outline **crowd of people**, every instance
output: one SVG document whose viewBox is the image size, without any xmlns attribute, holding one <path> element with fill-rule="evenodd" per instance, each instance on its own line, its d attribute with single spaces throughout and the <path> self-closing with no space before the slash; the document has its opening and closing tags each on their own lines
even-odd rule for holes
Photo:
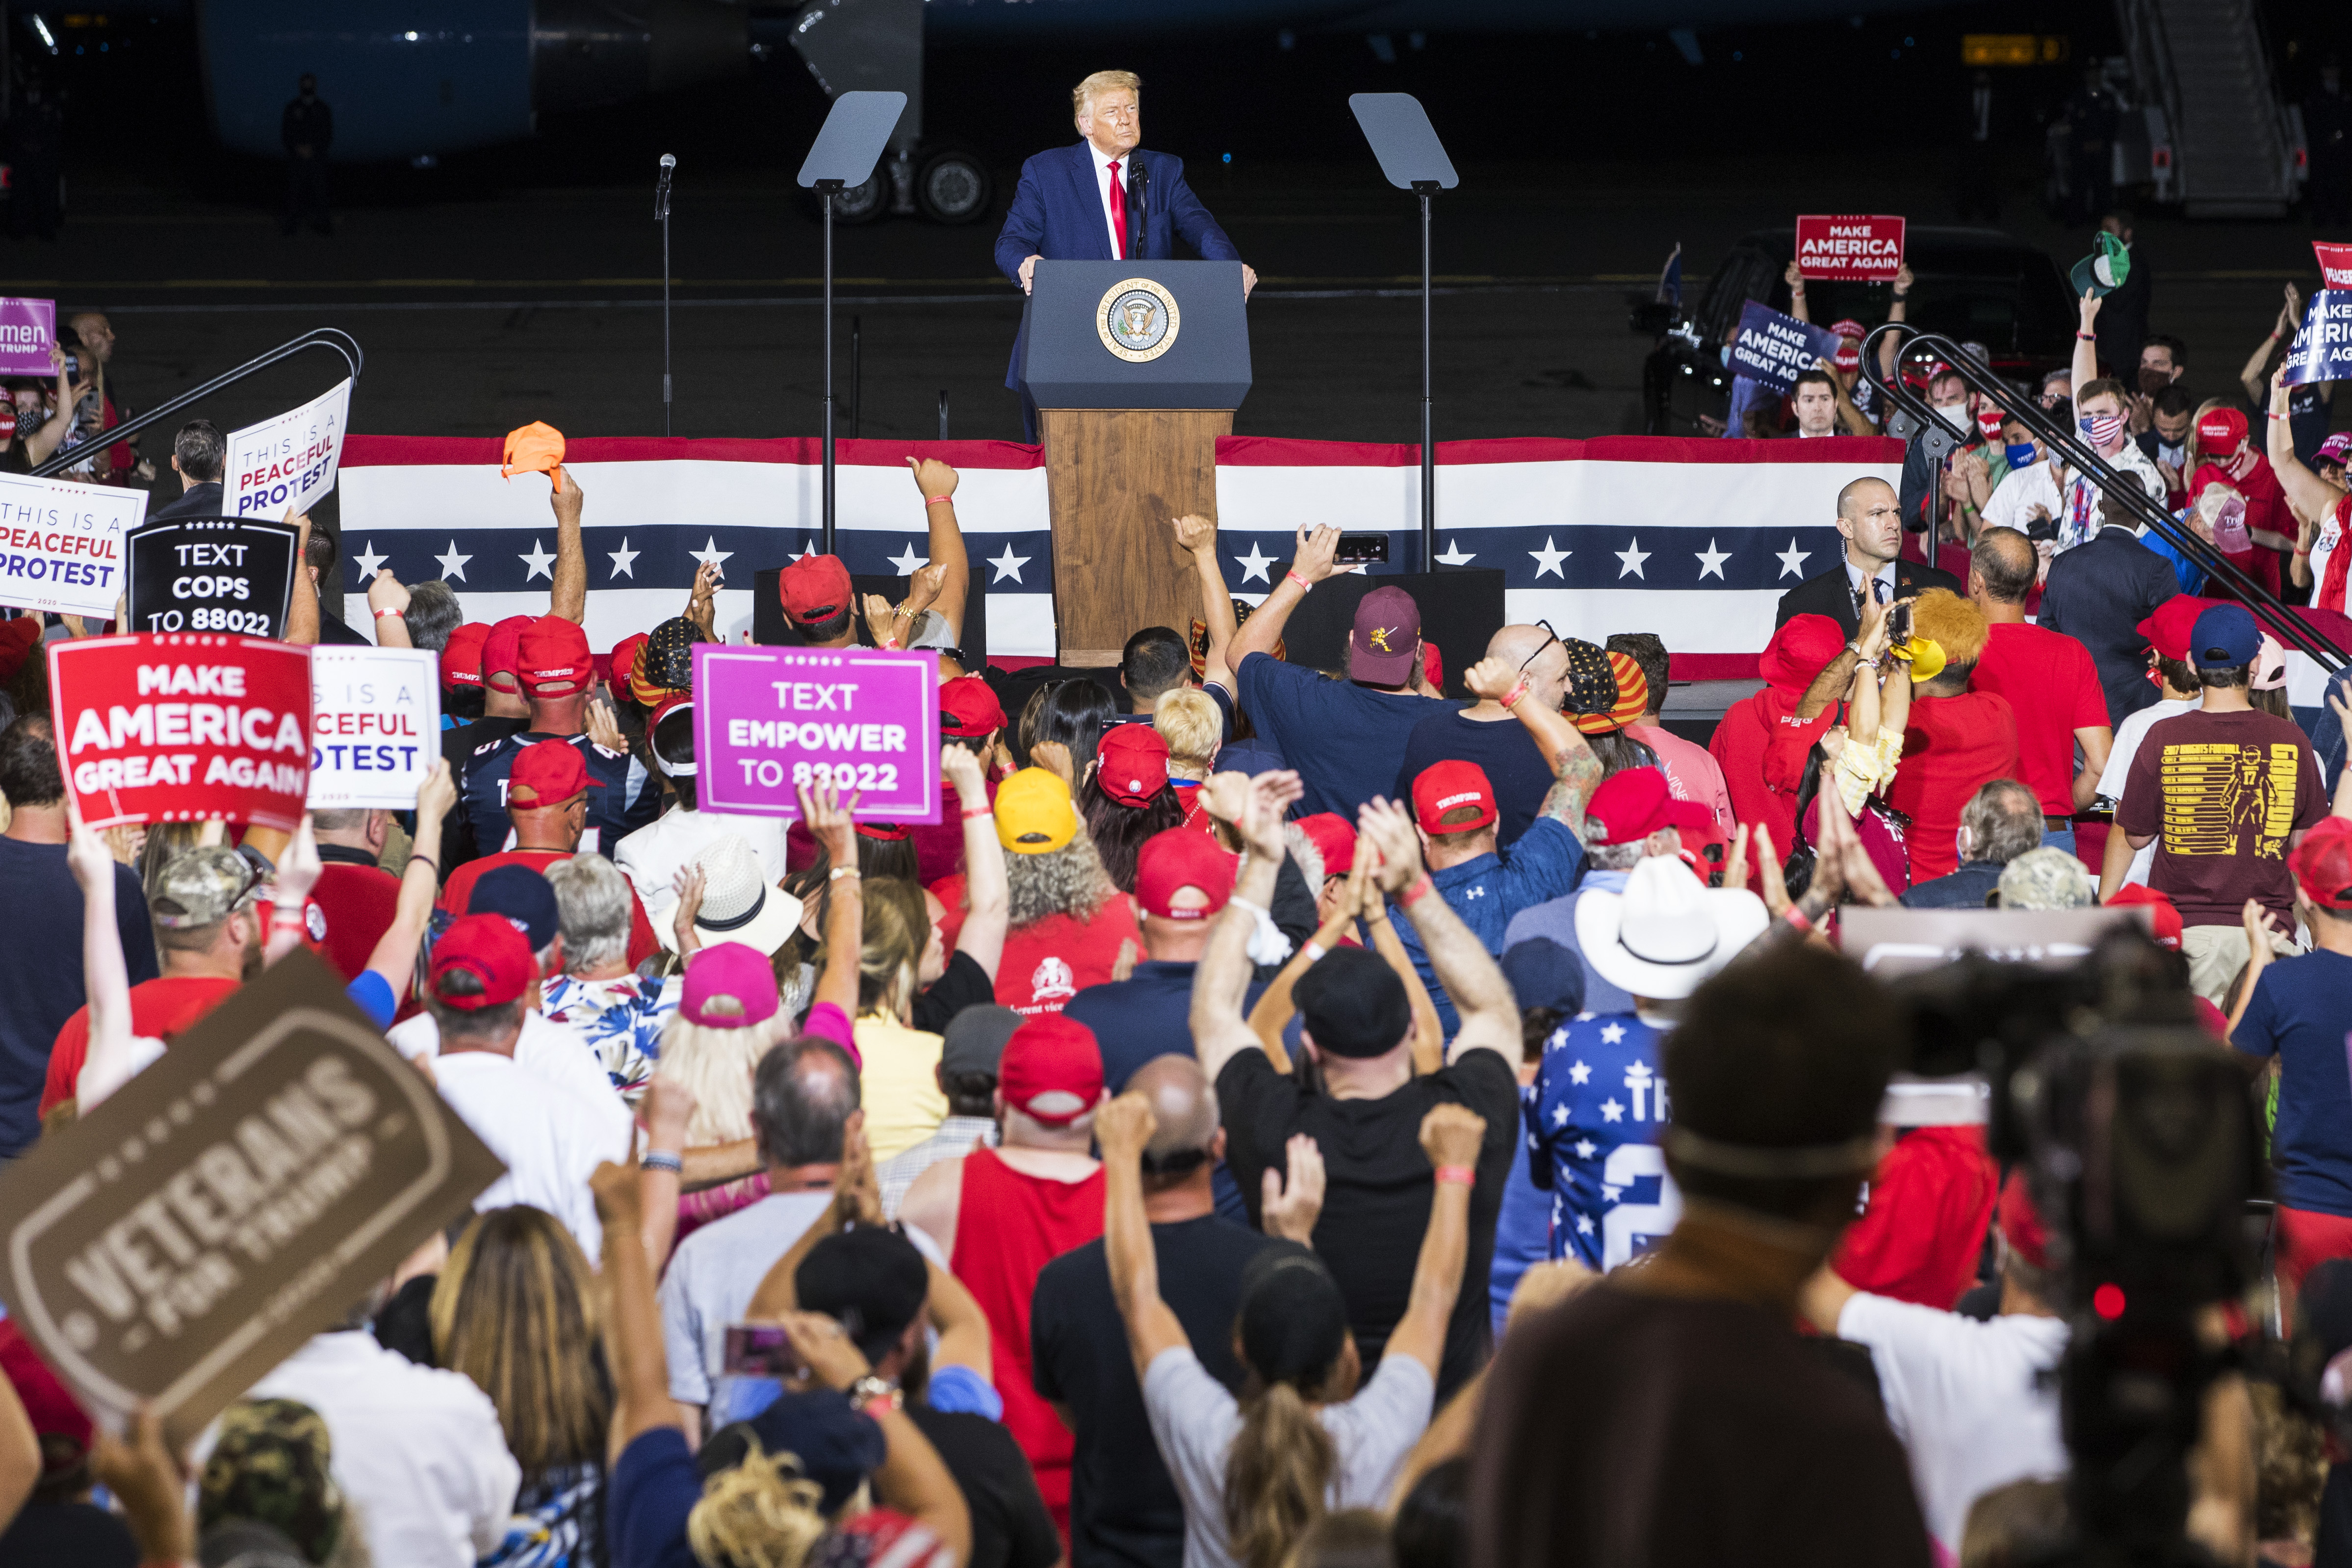
<svg viewBox="0 0 2352 1568">
<path fill-rule="evenodd" d="M 578 479 L 551 479 L 558 546 L 546 613 L 474 622 L 448 583 L 366 582 L 375 641 L 437 656 L 446 731 L 411 811 L 315 810 L 293 831 L 184 821 L 93 831 L 68 801 L 37 639 L 84 629 L 0 622 L 0 887 L 27 920 L 0 954 L 0 1159 L 60 1136 L 273 962 L 310 948 L 504 1168 L 487 1191 L 179 1451 L 153 1420 L 97 1421 L 13 1322 L 0 1322 L 0 1563 L 1007 1568 L 1498 1568 L 1560 1563 L 2014 1563 L 2063 1532 L 2069 1462 L 2053 1374 L 2079 1324 L 2048 1194 L 1991 1156 L 1981 1096 L 1906 1080 L 1906 1015 L 1840 945 L 1853 910 L 2127 911 L 2155 1001 L 2267 1092 L 2277 1312 L 2236 1319 L 2236 1334 L 2352 1343 L 2352 800 L 2284 700 L 2284 653 L 2242 602 L 2202 595 L 2095 483 L 2045 459 L 1954 376 L 1927 383 L 1973 439 L 1903 486 L 1858 476 L 1836 498 L 1842 559 L 1784 598 L 1756 692 L 1698 743 L 1668 721 L 1672 628 L 1565 638 L 1543 622 L 1498 626 L 1449 700 L 1413 594 L 1390 584 L 1361 594 L 1339 668 L 1286 658 L 1292 614 L 1346 570 L 1318 526 L 1255 607 L 1226 593 L 1211 520 L 1171 521 L 1203 586 L 1198 629 L 1139 628 L 1113 670 L 983 668 L 960 651 L 970 572 L 948 464 L 909 463 L 929 553 L 902 601 L 858 601 L 838 559 L 787 562 L 776 590 L 796 642 L 935 653 L 944 780 L 937 822 L 875 821 L 830 784 L 803 786 L 795 822 L 700 805 L 691 649 L 717 638 L 713 565 L 670 619 L 592 650 Z M 2342 604 L 2343 451 L 2295 457 L 2289 391 L 2274 388 L 2267 442 L 2175 394 L 2180 348 L 2150 338 L 2132 385 L 2101 375 L 2092 298 L 2073 377 L 2019 392 L 2072 413 L 2118 470 L 2232 541 L 2215 487 L 2247 502 L 2250 544 Z M 2352 1472 L 2321 1489 L 2318 1404 L 2229 1378 L 2207 1411 L 2186 1527 L 2221 1562 L 2301 1563 L 2351 1551 Z M 306 522 L 289 639 L 362 640 L 333 612 L 334 546 Z M 173 443 L 186 507 L 217 505 L 219 433 L 190 424 Z M 1798 417 L 1866 419 L 1839 371 Z M 79 431 L 88 389 L 61 373 L 57 402 Z"/>
</svg>

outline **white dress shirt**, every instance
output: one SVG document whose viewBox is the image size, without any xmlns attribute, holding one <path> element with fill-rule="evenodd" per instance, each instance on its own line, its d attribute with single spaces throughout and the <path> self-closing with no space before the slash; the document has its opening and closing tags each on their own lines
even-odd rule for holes
<svg viewBox="0 0 2352 1568">
<path fill-rule="evenodd" d="M 351 1507 L 373 1563 L 426 1568 L 470 1568 L 504 1539 L 521 1474 L 507 1447 L 497 1411 L 488 1396 L 462 1374 L 422 1366 L 379 1344 L 369 1331 L 323 1333 L 309 1340 L 254 1386 L 247 1396 L 294 1400 L 315 1409 L 326 1423 L 331 1444 L 331 1476 Z"/>
<path fill-rule="evenodd" d="M 1112 220 L 1110 204 L 1111 162 L 1118 162 L 1120 166 L 1118 176 L 1124 183 L 1130 172 L 1129 161 L 1134 155 L 1132 152 L 1116 156 L 1106 155 L 1089 141 L 1087 148 L 1094 165 L 1098 193 L 1114 257 L 1124 259 L 1126 256 L 1126 236 Z"/>
<path fill-rule="evenodd" d="M 1895 562 L 1889 561 L 1885 563 L 1872 575 L 1885 586 L 1885 601 L 1891 602 L 1898 591 Z M 1863 591 L 1864 575 L 1861 568 L 1855 565 L 1850 556 L 1841 556 L 1845 567 L 1850 595 L 1859 595 Z"/>
</svg>

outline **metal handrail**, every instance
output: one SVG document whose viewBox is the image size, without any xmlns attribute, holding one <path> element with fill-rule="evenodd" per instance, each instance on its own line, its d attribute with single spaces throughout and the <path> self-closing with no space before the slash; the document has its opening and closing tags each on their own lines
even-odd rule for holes
<svg viewBox="0 0 2352 1568">
<path fill-rule="evenodd" d="M 2103 496 L 2116 497 L 2150 529 L 2235 591 L 2243 605 L 2283 643 L 2310 655 L 2332 675 L 2352 664 L 2352 657 L 2146 494 L 2137 481 L 2119 473 L 2070 428 L 2063 427 L 2032 400 L 1939 333 L 1909 333 L 1900 323 L 1888 322 L 1871 330 L 1862 348 L 1865 365 L 1874 362 L 1885 333 L 1902 332 L 1901 354 L 1927 353 L 2040 439 L 2050 455 L 2063 456 L 2069 466 L 2095 479 Z M 1935 456 L 1958 444 L 1959 438 L 1903 380 L 1898 372 L 1879 386 L 1901 416 L 1916 423 L 1913 430 L 1899 429 L 1890 421 L 1889 431 L 1906 440 L 1918 434 Z"/>
<path fill-rule="evenodd" d="M 92 447 L 109 447 L 154 426 L 198 401 L 249 375 L 311 348 L 328 348 L 342 357 L 354 382 L 363 369 L 363 351 L 354 339 L 340 329 L 318 327 L 135 418 L 99 433 L 84 444 L 58 453 L 29 471 L 34 477 L 48 476 L 89 460 Z"/>
</svg>

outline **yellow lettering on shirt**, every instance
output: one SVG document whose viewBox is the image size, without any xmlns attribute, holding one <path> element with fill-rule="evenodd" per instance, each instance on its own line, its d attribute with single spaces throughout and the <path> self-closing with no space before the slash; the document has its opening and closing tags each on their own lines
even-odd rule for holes
<svg viewBox="0 0 2352 1568">
<path fill-rule="evenodd" d="M 2240 833 L 2252 834 L 2252 853 L 2273 860 L 2281 858 L 2293 828 L 2300 753 L 2294 744 L 2189 743 L 2166 746 L 2161 756 L 2162 838 L 2167 852 L 2179 856 L 2237 854 Z"/>
</svg>

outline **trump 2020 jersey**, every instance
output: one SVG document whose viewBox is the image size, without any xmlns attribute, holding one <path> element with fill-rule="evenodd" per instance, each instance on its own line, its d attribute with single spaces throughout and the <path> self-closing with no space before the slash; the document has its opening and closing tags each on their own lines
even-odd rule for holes
<svg viewBox="0 0 2352 1568">
<path fill-rule="evenodd" d="M 1533 1082 L 1522 1092 L 1532 1181 L 1553 1193 L 1549 1256 L 1575 1259 L 1594 1270 L 1607 1270 L 1664 1240 L 1682 1208 L 1658 1143 L 1670 1115 L 1667 1091 L 1661 1069 L 1664 1032 L 1632 1013 L 1585 1014 L 1559 1027 L 1547 1042 Z"/>
<path fill-rule="evenodd" d="M 660 810 L 660 792 L 642 765 L 628 754 L 608 751 L 583 736 L 556 737 L 528 731 L 487 743 L 466 758 L 459 790 L 459 810 L 471 829 L 478 853 L 487 855 L 515 847 L 506 803 L 510 774 L 516 756 L 527 746 L 559 739 L 577 748 L 594 786 L 588 790 L 586 825 L 577 848 L 579 852 L 610 855 L 622 838 L 654 821 Z"/>
</svg>

